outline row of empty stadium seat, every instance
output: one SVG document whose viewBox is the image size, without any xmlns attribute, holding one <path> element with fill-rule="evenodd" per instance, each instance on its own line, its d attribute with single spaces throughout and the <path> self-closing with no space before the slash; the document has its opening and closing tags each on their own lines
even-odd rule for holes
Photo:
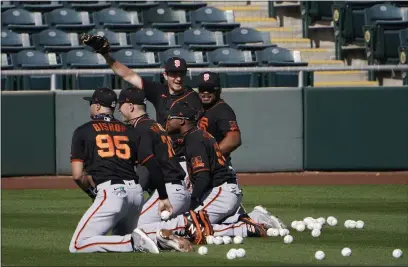
<svg viewBox="0 0 408 267">
<path fill-rule="evenodd" d="M 228 67 L 245 66 L 249 67 L 256 66 L 308 66 L 306 62 L 300 62 L 297 56 L 293 51 L 278 47 L 270 47 L 260 51 L 242 51 L 231 48 L 221 48 L 208 52 L 189 51 L 184 49 L 170 49 L 161 53 L 148 52 L 132 49 L 124 49 L 114 52 L 113 56 L 122 63 L 132 68 L 154 68 L 163 67 L 165 62 L 169 57 L 176 56 L 183 57 L 187 62 L 189 67 Z M 108 68 L 103 57 L 86 49 L 77 49 L 64 53 L 45 53 L 35 50 L 20 51 L 16 54 L 2 54 L 2 69 L 52 69 L 71 68 L 75 69 L 88 68 Z M 251 87 L 274 86 L 298 86 L 298 73 L 272 73 L 264 75 L 257 73 L 242 73 L 222 74 L 223 87 Z M 84 75 L 78 74 L 67 78 L 58 77 L 57 85 L 58 89 L 89 89 L 95 87 L 95 85 L 122 88 L 127 85 L 118 81 L 118 76 L 112 85 L 112 75 Z M 42 90 L 50 88 L 50 75 L 46 76 L 2 77 L 2 90 L 14 90 L 19 87 L 28 90 Z M 187 85 L 196 88 L 198 83 L 197 74 L 187 80 Z M 152 80 L 160 81 L 160 75 L 152 73 L 142 75 Z M 312 79 L 308 75 L 305 79 L 305 84 L 311 84 Z"/>
<path fill-rule="evenodd" d="M 241 25 L 234 22 L 234 16 L 232 11 L 223 11 L 213 7 L 204 7 L 188 12 L 181 10 L 176 10 L 166 7 L 159 6 L 150 8 L 142 12 L 132 11 L 127 11 L 116 7 L 108 8 L 90 13 L 86 11 L 78 11 L 68 8 L 60 8 L 44 13 L 36 12 L 32 12 L 19 8 L 12 8 L 2 12 L 2 24 L 5 28 L 16 31 L 24 31 L 37 32 L 47 28 L 52 28 L 73 31 L 83 31 L 95 28 L 104 28 L 125 31 L 134 31 L 146 27 L 151 27 L 167 31 L 183 31 L 191 27 L 203 27 L 214 30 L 230 30 Z"/>
<path fill-rule="evenodd" d="M 115 32 L 108 30 L 98 29 L 90 31 L 89 33 L 107 37 L 111 45 L 112 50 L 116 50 L 126 48 L 131 48 L 142 49 L 146 51 L 162 51 L 171 48 L 183 48 L 191 50 L 208 51 L 219 48 L 228 47 L 236 48 L 242 50 L 258 50 L 277 45 L 271 44 L 270 32 L 261 32 L 251 28 L 236 28 L 229 32 L 213 32 L 203 28 L 189 29 L 183 32 L 177 33 L 163 32 L 153 28 L 147 28 L 133 33 L 119 32 Z M 2 51 L 9 52 L 16 52 L 26 49 L 35 49 L 52 52 L 59 51 L 66 51 L 78 48 L 80 46 L 79 34 L 75 33 L 71 33 L 55 29 L 47 29 L 37 33 L 32 34 L 26 33 L 18 33 L 8 30 L 3 30 L 1 34 L 2 47 Z"/>
</svg>

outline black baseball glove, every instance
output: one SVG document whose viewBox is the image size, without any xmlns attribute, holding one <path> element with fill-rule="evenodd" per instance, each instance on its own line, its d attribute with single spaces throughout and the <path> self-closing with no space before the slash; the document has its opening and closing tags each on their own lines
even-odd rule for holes
<svg viewBox="0 0 408 267">
<path fill-rule="evenodd" d="M 102 54 L 104 54 L 110 52 L 110 46 L 107 38 L 102 36 L 87 34 L 82 34 L 80 38 L 81 43 L 82 43 L 93 48 L 95 52 Z"/>
</svg>

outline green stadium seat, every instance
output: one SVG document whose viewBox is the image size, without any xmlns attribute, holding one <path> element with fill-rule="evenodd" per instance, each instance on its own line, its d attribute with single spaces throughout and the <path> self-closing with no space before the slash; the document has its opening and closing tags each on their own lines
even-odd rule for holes
<svg viewBox="0 0 408 267">
<path fill-rule="evenodd" d="M 235 48 L 241 50 L 261 50 L 269 47 L 278 46 L 271 43 L 271 37 L 269 32 L 260 32 L 255 29 L 246 27 L 241 27 L 225 33 L 226 38 L 227 42 L 230 46 L 230 47 Z"/>
<path fill-rule="evenodd" d="M 1 1 L 1 12 L 8 10 L 6 9 L 11 9 L 16 7 L 13 3 L 12 5 L 12 1 Z"/>
<path fill-rule="evenodd" d="M 369 8 L 373 6 L 378 3 L 382 3 L 384 2 L 372 1 L 334 1 L 333 8 L 333 15 L 336 59 L 341 60 L 345 57 L 343 47 L 351 45 L 355 45 L 354 49 L 365 50 L 364 44 L 365 43 L 364 36 L 363 26 L 365 22 L 364 15 L 364 9 Z"/>
<path fill-rule="evenodd" d="M 408 53 L 408 29 L 406 29 L 400 31 L 400 38 L 399 55 L 399 59 L 400 59 L 399 63 L 404 65 L 408 65 L 408 61 L 407 57 Z M 403 71 L 405 72 L 402 72 L 403 85 L 408 85 L 408 71 Z"/>
<path fill-rule="evenodd" d="M 86 11 L 77 11 L 73 9 L 67 8 L 60 8 L 44 14 L 47 23 L 51 26 L 56 28 L 56 29 L 72 31 L 77 31 L 81 32 L 89 30 L 95 27 L 95 24 L 93 23 L 92 16 Z"/>
<path fill-rule="evenodd" d="M 139 22 L 139 16 L 138 12 L 134 11 L 127 11 L 117 8 L 111 7 L 94 13 L 95 23 L 101 28 L 106 28 L 112 30 L 124 31 L 131 32 L 141 29 L 143 26 L 143 24 Z"/>
<path fill-rule="evenodd" d="M 186 62 L 189 68 L 200 67 L 208 67 L 209 63 L 206 59 L 204 53 L 200 51 L 194 51 L 183 49 L 173 48 L 175 49 L 170 49 L 163 52 L 159 53 L 159 57 L 162 67 L 164 67 L 165 63 L 169 58 L 174 57 L 179 57 L 183 58 Z M 188 74 L 185 80 L 186 85 L 192 88 L 197 88 L 199 81 L 198 73 L 193 75 Z"/>
<path fill-rule="evenodd" d="M 201 51 L 210 51 L 214 50 L 218 48 L 228 47 L 228 45 L 224 43 L 224 36 L 222 32 L 214 32 L 207 30 L 203 28 L 198 29 L 194 27 L 193 29 L 189 29 L 181 33 L 176 33 L 176 39 L 177 39 L 176 43 L 180 45 L 185 49 Z"/>
<path fill-rule="evenodd" d="M 288 67 L 295 67 L 308 66 L 308 62 L 300 62 L 298 58 L 294 55 L 294 51 L 279 47 L 270 47 L 257 52 L 257 57 L 259 62 L 261 66 Z M 270 72 L 262 74 L 262 86 L 267 87 L 298 87 L 298 80 L 299 72 Z M 312 79 L 314 73 L 305 71 L 303 81 L 304 86 L 310 86 L 313 84 Z"/>
<path fill-rule="evenodd" d="M 170 32 L 166 33 L 156 29 L 152 28 L 145 28 L 134 33 L 131 33 L 131 42 L 134 48 L 145 51 L 157 52 L 164 51 L 171 48 L 180 48 L 180 45 L 176 45 L 175 38 L 175 34 Z"/>
<path fill-rule="evenodd" d="M 32 11 L 45 12 L 53 10 L 58 8 L 62 8 L 63 6 L 63 4 L 58 1 L 20 1 L 18 2 L 21 8 Z"/>
<path fill-rule="evenodd" d="M 113 2 L 118 5 L 117 6 L 125 10 L 140 11 L 154 7 L 158 6 L 159 4 L 159 2 L 155 1 L 117 1 Z"/>
<path fill-rule="evenodd" d="M 225 11 L 220 10 L 214 7 L 203 7 L 196 10 L 190 12 L 190 18 L 194 28 L 195 26 L 196 28 L 200 27 L 205 28 L 209 30 L 216 31 L 229 31 L 235 28 L 240 27 L 240 23 L 235 23 L 234 15 L 233 11 L 229 10 Z"/>
<path fill-rule="evenodd" d="M 47 29 L 33 35 L 33 41 L 37 48 L 47 52 L 64 52 L 75 49 L 81 49 L 84 47 L 81 45 L 79 45 L 79 39 L 77 33 L 69 33 L 65 32 L 55 29 Z"/>
<path fill-rule="evenodd" d="M 66 68 L 75 69 L 87 69 L 102 68 L 107 69 L 108 67 L 104 58 L 100 54 L 94 53 L 84 49 L 85 50 L 71 50 L 65 54 L 64 61 Z M 67 78 L 66 83 L 66 88 L 71 89 L 78 90 L 76 89 L 84 90 L 88 90 L 103 86 L 111 88 L 112 82 L 111 83 L 112 75 L 104 74 L 81 74 L 77 75 L 71 75 Z"/>
<path fill-rule="evenodd" d="M 165 1 L 167 2 L 162 2 L 164 3 L 169 7 L 173 9 L 180 9 L 188 11 L 196 10 L 200 8 L 208 6 L 207 5 L 207 3 L 203 2 L 191 2 L 173 1 Z"/>
<path fill-rule="evenodd" d="M 160 68 L 160 63 L 156 55 L 152 52 L 141 52 L 140 50 L 130 49 L 123 49 L 113 53 L 113 57 L 123 64 L 130 68 L 141 68 L 145 69 L 152 68 Z M 115 83 L 115 88 L 126 88 L 131 87 L 131 85 L 116 75 L 114 85 Z M 160 81 L 160 74 L 153 73 L 148 73 L 138 74 L 144 78 L 153 81 Z"/>
<path fill-rule="evenodd" d="M 300 1 L 301 6 L 302 24 L 303 37 L 305 38 L 309 37 L 309 26 L 318 21 L 332 21 L 332 6 L 334 1 Z"/>
<path fill-rule="evenodd" d="M 158 7 L 153 7 L 147 10 L 143 11 L 143 21 L 145 27 L 158 29 L 162 31 L 182 32 L 191 27 L 191 23 L 187 22 L 187 18 L 186 11 L 182 10 L 174 10 L 168 7 L 156 6 Z"/>
<path fill-rule="evenodd" d="M 42 14 L 38 12 L 30 12 L 26 10 L 18 8 L 12 8 L 2 12 L 2 16 L 1 21 L 4 28 L 15 31 L 28 33 L 33 32 L 38 32 L 49 27 L 43 23 Z"/>
<path fill-rule="evenodd" d="M 116 51 L 120 49 L 131 49 L 132 47 L 131 43 L 130 42 L 130 38 L 129 33 L 125 32 L 115 32 L 105 29 L 95 29 L 91 31 L 88 33 L 101 36 L 105 36 L 109 40 L 111 51 Z"/>
<path fill-rule="evenodd" d="M 34 49 L 34 46 L 32 46 L 32 41 L 30 37 L 32 37 L 27 33 L 16 33 L 9 30 L 3 29 L 1 33 L 1 50 L 5 52 L 11 53 L 15 53 L 26 49 Z"/>
<path fill-rule="evenodd" d="M 243 51 L 237 50 L 233 48 L 220 48 L 215 50 L 208 53 L 208 57 L 210 62 L 210 66 L 215 67 L 254 67 L 258 65 L 258 62 L 254 58 L 253 52 L 249 51 Z M 223 88 L 240 87 L 260 87 L 260 77 L 261 77 L 259 73 L 251 73 L 241 72 L 239 73 L 220 73 L 220 77 L 221 83 Z"/>
<path fill-rule="evenodd" d="M 82 1 L 63 1 L 65 5 L 66 8 L 70 8 L 74 9 L 78 11 L 87 11 L 91 12 L 107 8 L 111 6 L 112 1 L 84 1 L 80 0 Z"/>
<path fill-rule="evenodd" d="M 1 75 L 1 90 L 4 91 L 15 90 L 15 76 L 9 76 Z M 1 69 L 6 70 L 12 69 L 15 67 L 14 66 L 11 55 L 10 54 L 2 53 L 1 54 Z"/>
<path fill-rule="evenodd" d="M 60 55 L 55 53 L 45 53 L 40 51 L 34 50 L 28 50 L 26 51 L 21 51 L 14 55 L 13 63 L 15 61 L 15 67 L 19 69 L 58 69 L 62 67 L 62 61 Z M 29 76 L 25 75 L 23 76 L 17 77 L 17 88 L 20 90 L 50 90 L 51 80 L 51 75 L 31 75 Z M 62 89 L 62 77 L 56 74 L 56 85 L 58 89 Z"/>
</svg>

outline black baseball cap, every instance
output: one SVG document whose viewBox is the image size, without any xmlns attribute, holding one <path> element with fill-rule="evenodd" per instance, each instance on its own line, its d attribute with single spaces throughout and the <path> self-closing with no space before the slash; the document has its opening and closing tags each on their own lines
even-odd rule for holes
<svg viewBox="0 0 408 267">
<path fill-rule="evenodd" d="M 120 92 L 118 100 L 119 104 L 128 103 L 130 103 L 138 105 L 145 105 L 146 103 L 146 98 L 144 90 L 142 90 L 132 87 L 124 89 L 123 88 Z"/>
<path fill-rule="evenodd" d="M 98 88 L 96 89 L 91 97 L 83 97 L 83 99 L 92 103 L 99 104 L 106 107 L 115 108 L 116 106 L 117 100 L 117 96 L 115 92 L 111 89 L 104 87 L 102 88 Z"/>
<path fill-rule="evenodd" d="M 189 106 L 187 102 L 176 102 L 170 110 L 168 117 L 168 119 L 183 119 L 192 121 L 196 121 L 197 120 L 197 116 L 199 111 Z"/>
<path fill-rule="evenodd" d="M 186 61 L 182 58 L 178 57 L 170 57 L 166 62 L 165 67 L 165 71 L 168 72 L 186 72 L 187 70 L 187 65 Z"/>
<path fill-rule="evenodd" d="M 206 92 L 204 91 L 212 92 L 217 91 L 221 89 L 220 82 L 220 80 L 218 74 L 213 72 L 204 72 L 199 75 L 199 83 L 198 88 L 199 92 Z"/>
</svg>

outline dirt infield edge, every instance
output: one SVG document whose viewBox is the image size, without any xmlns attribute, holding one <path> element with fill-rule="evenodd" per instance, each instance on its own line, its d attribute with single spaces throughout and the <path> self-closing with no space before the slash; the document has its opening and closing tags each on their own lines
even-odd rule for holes
<svg viewBox="0 0 408 267">
<path fill-rule="evenodd" d="M 239 173 L 238 177 L 240 185 L 344 185 L 367 184 L 408 184 L 408 171 L 402 172 L 310 172 L 288 173 Z M 26 176 L 22 177 L 1 177 L 1 189 L 75 189 L 77 186 L 70 176 Z"/>
</svg>

